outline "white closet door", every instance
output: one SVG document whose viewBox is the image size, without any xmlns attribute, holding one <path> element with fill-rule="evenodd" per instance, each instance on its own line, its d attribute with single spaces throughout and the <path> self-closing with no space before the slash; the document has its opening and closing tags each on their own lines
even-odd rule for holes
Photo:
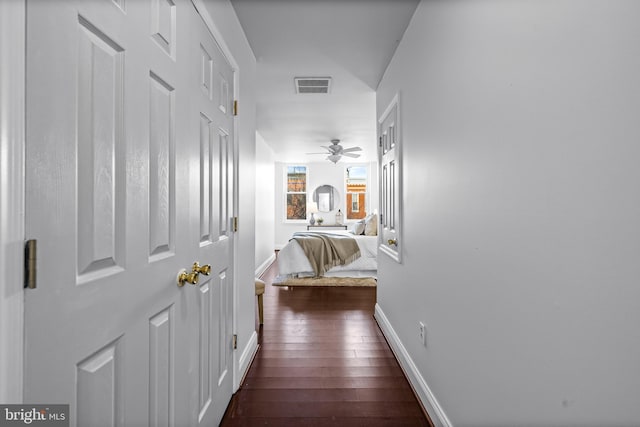
<svg viewBox="0 0 640 427">
<path fill-rule="evenodd" d="M 220 117 L 201 109 L 194 101 L 204 94 L 200 70 L 202 46 L 216 46 L 192 4 L 186 0 L 110 1 L 32 1 L 27 3 L 27 236 L 38 241 L 38 288 L 25 291 L 25 402 L 71 404 L 71 426 L 177 426 L 219 421 L 231 396 L 232 234 L 229 228 L 234 165 L 231 118 L 217 106 Z M 199 275 L 199 284 L 177 287 L 176 276 L 183 267 L 189 270 L 195 261 L 213 266 L 210 276 Z M 233 94 L 229 74 L 226 85 L 216 89 Z M 220 63 L 212 74 L 232 73 Z M 212 121 L 204 132 L 202 113 Z"/>
</svg>

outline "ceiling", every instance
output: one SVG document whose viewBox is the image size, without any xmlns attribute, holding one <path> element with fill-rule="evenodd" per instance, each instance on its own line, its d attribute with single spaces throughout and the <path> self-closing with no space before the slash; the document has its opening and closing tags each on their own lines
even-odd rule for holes
<svg viewBox="0 0 640 427">
<path fill-rule="evenodd" d="M 330 145 L 330 139 L 338 138 L 345 148 L 359 146 L 363 148 L 362 155 L 357 161 L 375 161 L 376 120 L 375 90 L 420 0 L 231 0 L 257 61 L 257 130 L 274 151 L 278 160 L 285 162 L 302 162 L 323 161 L 326 156 L 306 152 L 322 152 L 321 145 Z M 331 77 L 331 89 L 329 94 L 296 94 L 294 81 L 295 77 Z"/>
</svg>

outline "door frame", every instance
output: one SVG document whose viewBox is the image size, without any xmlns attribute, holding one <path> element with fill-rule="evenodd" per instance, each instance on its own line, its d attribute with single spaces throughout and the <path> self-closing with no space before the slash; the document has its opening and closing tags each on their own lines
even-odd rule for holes
<svg viewBox="0 0 640 427">
<path fill-rule="evenodd" d="M 391 249 L 385 244 L 384 240 L 382 227 L 383 223 L 379 217 L 378 242 L 378 250 L 388 256 L 398 264 L 402 264 L 402 254 L 404 246 L 402 231 L 403 231 L 404 205 L 403 180 L 402 142 L 403 134 L 402 129 L 401 102 L 401 97 L 400 92 L 397 92 L 389 103 L 385 110 L 379 117 L 377 123 L 377 133 L 378 141 L 381 141 L 382 133 L 381 127 L 395 106 L 396 110 L 396 160 L 398 171 L 396 193 L 397 191 L 398 209 L 396 232 L 398 243 L 396 251 Z M 383 191 L 384 190 L 383 173 L 383 158 L 384 154 L 380 142 L 377 149 L 378 156 L 378 185 L 379 199 L 378 203 L 381 208 L 385 202 Z"/>
<path fill-rule="evenodd" d="M 25 228 L 25 134 L 26 130 L 25 115 L 25 105 L 26 19 L 26 0 L 15 0 L 10 2 L 0 1 L 0 63 L 5 64 L 0 76 L 0 234 L 2 238 L 0 242 L 0 349 L 0 403 L 23 403 L 24 310 L 23 271 Z"/>
</svg>

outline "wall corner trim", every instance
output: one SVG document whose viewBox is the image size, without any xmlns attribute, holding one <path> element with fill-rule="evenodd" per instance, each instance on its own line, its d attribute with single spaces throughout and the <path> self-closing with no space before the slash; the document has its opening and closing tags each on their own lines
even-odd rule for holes
<svg viewBox="0 0 640 427">
<path fill-rule="evenodd" d="M 431 418 L 432 421 L 436 427 L 454 427 L 449 420 L 425 381 L 388 319 L 380 306 L 376 303 L 374 316 L 377 321 L 395 356 L 399 362 L 409 381 L 413 387 L 419 399 Z"/>
<path fill-rule="evenodd" d="M 275 253 L 274 253 L 263 262 L 255 271 L 255 277 L 258 278 L 261 276 L 276 259 L 276 257 Z"/>
<path fill-rule="evenodd" d="M 247 373 L 252 361 L 257 353 L 258 347 L 257 332 L 253 331 L 251 335 L 238 360 L 238 370 L 236 378 L 239 378 L 238 384 L 234 384 L 234 393 L 238 390 L 243 380 Z"/>
</svg>

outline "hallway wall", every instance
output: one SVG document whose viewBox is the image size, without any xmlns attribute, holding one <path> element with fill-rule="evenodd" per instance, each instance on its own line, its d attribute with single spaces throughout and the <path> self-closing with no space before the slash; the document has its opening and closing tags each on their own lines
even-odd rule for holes
<svg viewBox="0 0 640 427">
<path fill-rule="evenodd" d="M 275 156 L 273 151 L 266 143 L 260 134 L 256 132 L 256 194 L 255 243 L 256 247 L 255 256 L 255 269 L 265 268 L 265 263 L 274 256 L 275 226 L 275 185 L 273 180 L 275 163 Z"/>
<path fill-rule="evenodd" d="M 640 191 L 640 128 L 637 123 L 640 106 L 640 25 L 640 2 L 629 0 L 574 0 L 552 1 L 516 0 L 426 0 L 421 3 L 378 89 L 378 117 L 399 90 L 403 130 L 404 192 L 404 254 L 402 266 L 380 254 L 378 304 L 453 426 L 638 425 L 640 421 L 640 331 Z M 419 341 L 418 321 L 427 323 L 427 347 Z"/>
</svg>

